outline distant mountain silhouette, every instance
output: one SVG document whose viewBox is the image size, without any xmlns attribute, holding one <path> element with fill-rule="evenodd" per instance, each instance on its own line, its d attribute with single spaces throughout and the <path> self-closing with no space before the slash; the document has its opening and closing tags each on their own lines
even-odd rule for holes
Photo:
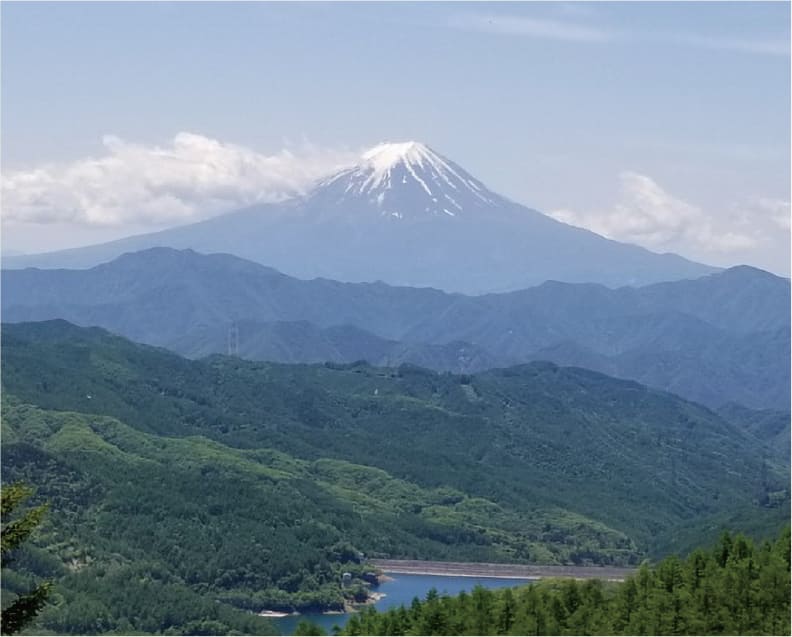
<svg viewBox="0 0 792 637">
<path fill-rule="evenodd" d="M 472 297 L 426 288 L 392 287 L 382 283 L 342 283 L 325 279 L 300 280 L 234 256 L 158 248 L 130 254 L 87 270 L 3 270 L 2 275 L 4 321 L 29 321 L 62 318 L 81 325 L 98 325 L 139 342 L 163 346 L 192 357 L 226 351 L 228 330 L 234 323 L 239 333 L 239 354 L 244 357 L 290 362 L 366 360 L 376 364 L 412 363 L 440 370 L 467 372 L 533 360 L 546 360 L 593 369 L 616 376 L 635 379 L 714 407 L 733 401 L 752 408 L 789 409 L 790 281 L 754 268 L 739 267 L 693 280 L 613 290 L 601 285 L 550 282 L 517 292 Z"/>
</svg>

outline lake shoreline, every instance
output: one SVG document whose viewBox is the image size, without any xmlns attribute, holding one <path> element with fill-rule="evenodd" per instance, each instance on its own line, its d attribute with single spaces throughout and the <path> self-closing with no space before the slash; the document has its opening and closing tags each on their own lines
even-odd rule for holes
<svg viewBox="0 0 792 637">
<path fill-rule="evenodd" d="M 360 609 L 375 604 L 386 597 L 387 593 L 378 592 L 376 591 L 372 592 L 370 591 L 367 598 L 364 602 L 351 602 L 347 601 L 345 604 L 345 611 L 343 612 L 350 613 L 359 612 Z"/>
<path fill-rule="evenodd" d="M 372 564 L 378 568 L 377 586 L 395 581 L 394 576 L 406 575 L 449 578 L 513 580 L 523 582 L 533 582 L 547 578 L 562 578 L 579 580 L 600 579 L 604 581 L 620 582 L 637 570 L 633 568 L 601 566 L 586 566 L 536 565 L 489 563 L 439 562 L 415 560 L 371 560 Z M 260 616 L 276 619 L 307 614 L 316 614 L 324 616 L 345 615 L 358 612 L 365 607 L 375 605 L 388 595 L 380 591 L 370 591 L 365 602 L 355 602 L 345 601 L 344 610 L 331 610 L 314 613 L 284 613 L 276 611 L 260 611 Z"/>
<path fill-rule="evenodd" d="M 395 575 L 421 575 L 441 577 L 461 577 L 475 579 L 479 579 L 483 577 L 494 579 L 512 579 L 516 580 L 535 579 L 540 579 L 537 576 L 531 577 L 520 575 L 484 575 L 477 573 L 444 572 L 430 569 L 425 570 L 417 570 L 403 571 L 389 570 L 388 573 Z"/>
<path fill-rule="evenodd" d="M 530 580 L 520 580 L 512 578 L 477 578 L 465 577 L 410 574 L 397 574 L 393 576 L 386 576 L 381 579 L 381 585 L 372 590 L 368 604 L 361 603 L 346 614 L 313 612 L 273 620 L 283 635 L 293 635 L 299 621 L 307 620 L 320 626 L 330 635 L 334 625 L 344 626 L 349 619 L 368 605 L 381 611 L 402 606 L 409 606 L 415 597 L 423 599 L 432 587 L 442 594 L 455 595 L 464 590 L 470 592 L 475 585 L 479 584 L 489 589 L 504 588 L 532 584 Z"/>
<path fill-rule="evenodd" d="M 292 613 L 270 610 L 263 610 L 255 614 L 261 617 L 273 619 L 280 619 L 286 617 L 293 616 L 299 613 Z"/>
<path fill-rule="evenodd" d="M 271 619 L 280 619 L 305 615 L 317 614 L 325 616 L 342 615 L 359 612 L 363 608 L 367 606 L 374 605 L 386 597 L 388 594 L 378 591 L 370 591 L 366 600 L 362 602 L 352 602 L 345 600 L 343 610 L 327 610 L 303 613 L 299 611 L 287 612 L 271 610 L 263 610 L 256 613 L 258 616 Z M 384 575 L 379 581 L 380 584 L 394 580 Z"/>
</svg>

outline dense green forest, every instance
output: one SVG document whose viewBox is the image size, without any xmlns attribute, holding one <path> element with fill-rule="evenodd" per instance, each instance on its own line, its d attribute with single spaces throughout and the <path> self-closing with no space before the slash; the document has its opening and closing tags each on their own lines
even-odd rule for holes
<svg viewBox="0 0 792 637">
<path fill-rule="evenodd" d="M 304 459 L 330 458 L 378 468 L 424 488 L 449 487 L 537 518 L 539 509 L 558 509 L 593 519 L 628 536 L 641 551 L 658 555 L 673 549 L 691 549 L 708 539 L 695 534 L 680 548 L 680 532 L 700 522 L 713 541 L 720 527 L 757 532 L 774 532 L 789 516 L 789 458 L 781 459 L 761 437 L 719 417 L 710 410 L 668 394 L 585 370 L 535 363 L 468 376 L 433 372 L 416 367 L 376 368 L 363 364 L 290 365 L 255 362 L 219 356 L 192 362 L 163 350 L 135 344 L 96 328 L 79 328 L 62 321 L 4 325 L 3 336 L 3 389 L 23 402 L 50 409 L 109 415 L 142 432 L 173 437 L 199 435 L 238 449 L 270 448 Z M 541 544 L 559 549 L 566 541 L 548 531 Z M 611 561 L 600 556 L 579 555 L 578 560 Z M 629 553 L 613 560 L 629 563 Z M 510 551 L 502 560 L 521 558 Z"/>
<path fill-rule="evenodd" d="M 760 538 L 775 534 L 789 518 L 788 465 L 757 432 L 746 431 L 706 409 L 667 394 L 583 370 L 535 364 L 469 376 L 436 373 L 414 367 L 376 368 L 365 365 L 277 365 L 219 357 L 194 362 L 93 329 L 57 321 L 3 327 L 2 465 L 4 482 L 21 480 L 38 488 L 33 504 L 50 503 L 42 528 L 3 575 L 3 594 L 23 591 L 42 578 L 55 581 L 51 602 L 42 612 L 35 631 L 62 634 L 109 633 L 267 633 L 273 629 L 256 611 L 339 609 L 353 599 L 361 600 L 374 576 L 364 556 L 558 564 L 630 564 L 713 540 L 724 527 L 742 530 Z M 342 588 L 341 575 L 351 572 L 353 583 Z"/>
<path fill-rule="evenodd" d="M 540 524 L 486 501 L 449 488 L 423 489 L 380 470 L 331 459 L 304 461 L 270 449 L 234 449 L 201 437 L 173 438 L 141 433 L 112 418 L 40 409 L 4 398 L 2 459 L 5 480 L 21 480 L 38 485 L 37 501 L 50 502 L 50 513 L 32 548 L 21 551 L 12 570 L 4 573 L 3 587 L 9 592 L 21 591 L 35 578 L 45 577 L 57 580 L 53 603 L 43 612 L 37 627 L 57 633 L 84 634 L 118 631 L 197 633 L 199 622 L 211 620 L 216 631 L 268 632 L 266 621 L 234 610 L 341 610 L 347 598 L 364 598 L 374 575 L 360 558 L 359 547 L 375 555 L 427 555 L 448 559 L 482 560 L 526 549 L 542 555 L 541 535 L 545 526 L 566 541 L 561 557 L 593 546 L 604 556 L 621 554 L 627 538 L 585 518 L 547 511 Z M 341 589 L 341 574 L 346 571 L 355 576 L 351 586 Z M 557 555 L 545 550 L 548 561 Z"/>
<path fill-rule="evenodd" d="M 488 590 L 481 587 L 454 597 L 442 596 L 431 590 L 423 601 L 415 600 L 411 606 L 382 612 L 369 608 L 350 619 L 342 633 L 346 635 L 698 635 L 790 635 L 790 535 L 788 527 L 775 542 L 762 542 L 758 547 L 745 536 L 724 534 L 718 544 L 708 551 L 696 550 L 683 561 L 674 556 L 666 558 L 653 568 L 643 564 L 637 574 L 618 584 L 599 581 L 550 580 L 517 589 Z"/>
</svg>

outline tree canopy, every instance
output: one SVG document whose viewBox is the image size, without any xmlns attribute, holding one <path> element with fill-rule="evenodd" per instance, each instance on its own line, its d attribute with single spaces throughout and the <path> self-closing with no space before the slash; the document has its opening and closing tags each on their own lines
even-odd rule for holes
<svg viewBox="0 0 792 637">
<path fill-rule="evenodd" d="M 514 589 L 489 590 L 479 587 L 455 597 L 442 596 L 431 590 L 423 601 L 415 600 L 412 605 L 382 612 L 369 608 L 351 619 L 341 633 L 347 635 L 672 635 L 790 635 L 790 532 L 788 526 L 774 542 L 765 541 L 758 546 L 744 536 L 725 533 L 711 550 L 696 550 L 684 560 L 672 555 L 653 567 L 644 564 L 635 575 L 620 584 L 598 581 L 552 580 Z"/>
</svg>

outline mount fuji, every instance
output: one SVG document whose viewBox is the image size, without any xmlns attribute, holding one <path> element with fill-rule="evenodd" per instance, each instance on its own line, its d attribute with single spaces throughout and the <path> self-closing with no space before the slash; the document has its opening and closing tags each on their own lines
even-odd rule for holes
<svg viewBox="0 0 792 637">
<path fill-rule="evenodd" d="M 447 291 L 474 294 L 515 290 L 550 280 L 600 283 L 612 287 L 700 277 L 717 269 L 673 254 L 658 254 L 637 246 L 610 240 L 587 230 L 570 226 L 494 193 L 458 165 L 422 143 L 382 143 L 363 154 L 358 163 L 320 181 L 307 193 L 279 203 L 258 205 L 197 223 L 83 248 L 3 259 L 3 267 L 89 267 L 126 253 L 157 246 L 228 253 L 274 267 L 291 276 L 307 279 L 320 277 L 352 282 L 380 280 L 395 285 L 439 288 Z"/>
</svg>

